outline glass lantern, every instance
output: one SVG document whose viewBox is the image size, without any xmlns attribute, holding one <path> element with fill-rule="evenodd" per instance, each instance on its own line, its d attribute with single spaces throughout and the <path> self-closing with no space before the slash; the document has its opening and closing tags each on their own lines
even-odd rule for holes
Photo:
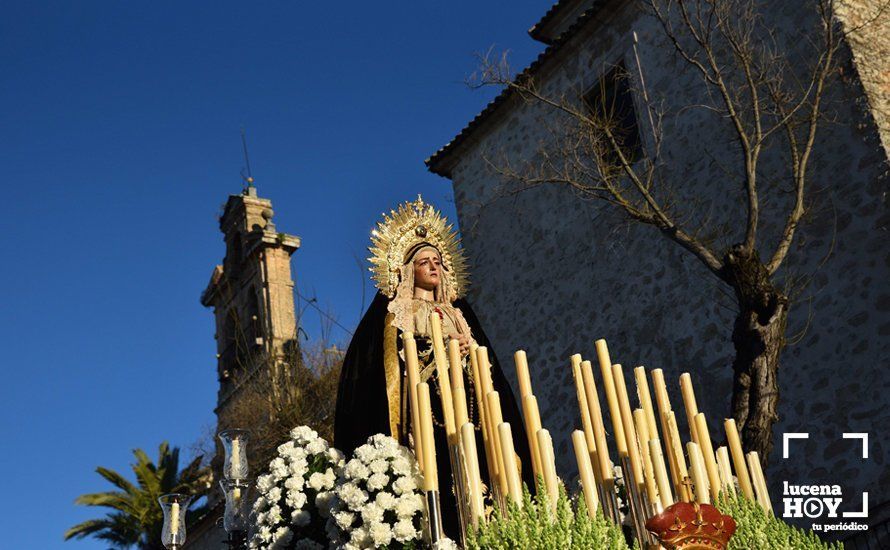
<svg viewBox="0 0 890 550">
<path fill-rule="evenodd" d="M 223 469 L 223 478 L 231 480 L 242 480 L 247 479 L 248 475 L 247 444 L 249 440 L 249 431 L 240 429 L 231 429 L 219 432 L 219 437 L 223 444 L 225 453 L 225 457 Z"/>
<path fill-rule="evenodd" d="M 250 488 L 250 482 L 243 480 L 225 479 L 220 481 L 220 486 L 225 496 L 225 508 L 223 520 L 223 525 L 226 532 L 230 533 L 238 531 L 246 531 L 248 527 L 249 501 L 249 497 L 248 492 Z"/>
<path fill-rule="evenodd" d="M 186 540 L 186 513 L 193 496 L 175 493 L 162 495 L 158 500 L 162 509 L 164 517 L 162 530 L 161 541 L 165 548 L 172 550 L 178 550 L 182 548 Z"/>
</svg>

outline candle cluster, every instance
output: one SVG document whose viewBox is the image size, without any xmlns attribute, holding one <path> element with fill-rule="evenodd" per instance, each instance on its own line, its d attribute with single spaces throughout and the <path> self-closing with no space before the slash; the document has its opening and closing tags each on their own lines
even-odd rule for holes
<svg viewBox="0 0 890 550">
<path fill-rule="evenodd" d="M 728 445 L 714 449 L 705 415 L 699 411 L 690 375 L 684 372 L 678 381 L 689 431 L 689 440 L 683 444 L 661 368 L 649 371 L 641 366 L 633 370 L 638 407 L 632 408 L 622 366 L 612 362 L 605 339 L 594 342 L 600 381 L 595 380 L 592 362 L 577 354 L 569 358 L 579 407 L 580 429 L 573 431 L 571 438 L 585 502 L 591 516 L 600 513 L 618 523 L 621 519 L 616 496 L 614 466 L 605 427 L 606 415 L 611 423 L 612 444 L 623 473 L 634 532 L 642 548 L 658 543 L 645 527 L 646 521 L 676 502 L 710 503 L 722 491 L 735 492 L 734 474 L 743 495 L 771 511 L 771 506 L 757 452 L 744 453 L 734 419 L 724 421 Z M 555 508 L 559 489 L 552 438 L 542 423 L 532 385 L 526 353 L 520 349 L 514 355 L 524 426 L 514 427 L 502 420 L 499 393 L 493 389 L 487 348 L 474 346 L 469 356 L 476 400 L 487 468 L 491 482 L 491 497 L 503 511 L 508 500 L 522 507 L 522 490 L 514 447 L 514 429 L 524 430 L 531 453 L 531 466 L 536 478 L 544 481 L 537 491 L 544 491 Z M 458 505 L 464 527 L 485 521 L 474 426 L 467 420 L 463 370 L 456 340 L 450 342 L 446 351 L 437 315 L 431 316 L 434 357 Z M 418 382 L 416 349 L 412 333 L 404 333 L 416 457 L 423 470 L 426 491 L 437 494 L 438 486 L 428 384 Z M 431 518 L 430 524 L 441 525 L 440 520 Z M 432 541 L 442 534 L 430 532 Z"/>
</svg>

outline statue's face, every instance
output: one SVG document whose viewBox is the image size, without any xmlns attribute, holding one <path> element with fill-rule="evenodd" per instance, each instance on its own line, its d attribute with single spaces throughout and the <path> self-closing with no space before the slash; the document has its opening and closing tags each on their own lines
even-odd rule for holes
<svg viewBox="0 0 890 550">
<path fill-rule="evenodd" d="M 440 283 L 442 273 L 441 258 L 438 252 L 432 248 L 425 248 L 416 254 L 413 261 L 414 269 L 414 282 L 415 286 L 430 291 L 436 289 Z"/>
</svg>

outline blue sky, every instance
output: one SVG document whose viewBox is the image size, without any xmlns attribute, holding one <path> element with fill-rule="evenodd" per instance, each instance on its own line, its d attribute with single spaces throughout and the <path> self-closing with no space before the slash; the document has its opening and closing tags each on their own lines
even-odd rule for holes
<svg viewBox="0 0 890 550">
<path fill-rule="evenodd" d="M 300 290 L 331 309 L 348 328 L 360 317 L 362 285 L 372 288 L 354 258 L 364 258 L 368 232 L 382 211 L 421 192 L 454 218 L 449 182 L 427 172 L 422 160 L 447 141 L 490 100 L 493 91 L 469 91 L 461 82 L 474 68 L 473 52 L 510 48 L 515 65 L 525 65 L 543 48 L 525 32 L 549 7 L 548 1 L 474 1 L 438 2 L 4 2 L 0 25 L 0 156 L 4 193 L 0 206 L 3 374 L 0 390 L 0 471 L 4 472 L 5 496 L 0 502 L 5 548 L 105 549 L 93 540 L 62 543 L 63 530 L 100 512 L 72 505 L 76 495 L 109 488 L 93 471 L 98 464 L 127 472 L 133 447 L 154 450 L 162 439 L 187 449 L 213 421 L 216 386 L 212 315 L 197 301 L 224 249 L 215 218 L 228 194 L 240 192 L 242 160 L 239 127 L 247 128 L 254 177 L 261 195 L 274 201 L 277 228 L 304 238 L 293 265 Z M 304 320 L 310 333 L 317 332 L 318 318 L 310 315 Z"/>
</svg>

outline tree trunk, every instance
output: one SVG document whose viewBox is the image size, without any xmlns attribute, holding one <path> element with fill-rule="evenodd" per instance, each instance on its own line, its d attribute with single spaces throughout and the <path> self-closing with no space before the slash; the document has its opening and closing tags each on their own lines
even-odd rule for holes
<svg viewBox="0 0 890 550">
<path fill-rule="evenodd" d="M 779 390 L 777 377 L 780 356 L 786 342 L 785 335 L 788 311 L 788 300 L 773 284 L 765 267 L 755 252 L 749 252 L 740 246 L 735 246 L 725 256 L 724 278 L 734 289 L 739 305 L 739 313 L 735 321 L 732 338 L 737 353 L 733 364 L 734 376 L 732 403 L 732 413 L 742 434 L 743 444 L 746 451 L 757 451 L 762 464 L 766 466 L 772 447 L 772 427 L 778 419 L 777 409 Z"/>
</svg>

